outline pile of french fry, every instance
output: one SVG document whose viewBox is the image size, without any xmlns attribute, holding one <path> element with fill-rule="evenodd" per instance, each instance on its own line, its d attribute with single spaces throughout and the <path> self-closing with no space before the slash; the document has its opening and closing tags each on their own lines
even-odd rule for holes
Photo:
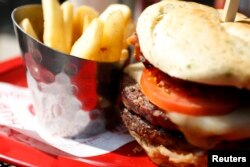
<svg viewBox="0 0 250 167">
<path fill-rule="evenodd" d="M 75 56 L 80 58 L 104 62 L 113 62 L 126 59 L 128 58 L 128 46 L 126 41 L 127 37 L 131 35 L 134 30 L 134 26 L 131 11 L 128 6 L 121 4 L 112 4 L 106 8 L 100 15 L 94 8 L 85 5 L 74 9 L 74 5 L 68 1 L 63 2 L 61 5 L 58 0 L 42 0 L 42 4 L 44 24 L 43 38 L 41 42 L 50 47 L 63 53 Z M 35 27 L 32 25 L 28 18 L 24 18 L 20 23 L 21 28 L 32 37 L 39 40 L 34 30 Z"/>
</svg>

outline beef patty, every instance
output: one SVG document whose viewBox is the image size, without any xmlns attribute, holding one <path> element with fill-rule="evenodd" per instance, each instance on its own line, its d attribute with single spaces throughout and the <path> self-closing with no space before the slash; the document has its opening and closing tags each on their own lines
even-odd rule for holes
<svg viewBox="0 0 250 167">
<path fill-rule="evenodd" d="M 184 136 L 178 129 L 174 123 L 172 123 L 165 113 L 165 112 L 160 109 L 149 101 L 143 94 L 140 90 L 139 85 L 129 76 L 125 74 L 122 84 L 122 91 L 121 95 L 123 104 L 123 109 L 121 109 L 121 116 L 124 123 L 128 128 L 129 130 L 133 131 L 137 134 L 143 138 L 149 143 L 155 145 L 161 145 L 169 147 L 177 151 L 180 150 L 183 152 L 187 151 L 188 152 L 196 152 L 200 149 L 196 147 L 187 142 Z M 245 148 L 249 149 L 249 138 L 244 140 L 232 141 L 225 141 L 217 145 L 214 149 L 226 149 Z"/>
<path fill-rule="evenodd" d="M 143 138 L 149 143 L 155 145 L 163 145 L 172 149 L 176 150 L 180 150 L 189 152 L 193 150 L 194 151 L 199 150 L 194 146 L 190 145 L 186 140 L 182 133 L 177 129 L 176 125 L 172 123 L 164 112 L 156 106 L 149 101 L 147 99 L 142 93 L 139 86 L 132 78 L 127 75 L 125 75 L 123 79 L 122 85 L 123 89 L 121 94 L 122 100 L 124 107 L 121 112 L 121 116 L 123 121 L 128 128 L 130 130 L 141 136 Z"/>
</svg>

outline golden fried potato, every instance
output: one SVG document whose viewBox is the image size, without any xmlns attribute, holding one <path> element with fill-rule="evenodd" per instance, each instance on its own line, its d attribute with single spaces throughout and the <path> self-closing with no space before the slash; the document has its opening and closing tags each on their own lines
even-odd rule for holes
<svg viewBox="0 0 250 167">
<path fill-rule="evenodd" d="M 99 53 L 101 57 L 106 57 L 106 61 L 109 62 L 117 61 L 120 59 L 123 42 L 123 38 L 125 22 L 122 12 L 119 10 L 115 10 L 106 15 L 105 12 L 99 17 L 103 20 L 104 24 L 103 36 L 101 46 L 100 53 Z"/>
<path fill-rule="evenodd" d="M 129 19 L 126 24 L 124 28 L 123 43 L 122 49 L 123 47 L 123 49 L 128 48 L 128 44 L 127 41 L 128 37 L 132 35 L 133 33 L 134 31 L 135 33 L 135 27 L 132 19 Z"/>
<path fill-rule="evenodd" d="M 111 12 L 115 10 L 120 10 L 122 13 L 125 21 L 124 32 L 123 42 L 123 46 L 122 48 L 124 49 L 128 47 L 127 40 L 128 37 L 135 31 L 135 27 L 132 19 L 132 13 L 129 7 L 125 5 L 121 4 L 113 4 L 111 5 L 107 8 L 108 9 L 106 10 Z"/>
<path fill-rule="evenodd" d="M 99 13 L 93 8 L 88 6 L 83 6 L 85 5 L 78 7 L 75 12 L 74 17 L 73 26 L 74 24 L 73 33 L 73 41 L 76 41 L 82 34 L 86 28 L 87 26 L 88 25 L 84 23 L 88 23 L 89 24 L 93 19 L 98 17 Z M 86 22 L 85 19 L 88 19 Z"/>
<path fill-rule="evenodd" d="M 113 34 L 117 34 L 112 37 L 117 39 L 118 40 L 113 39 L 109 39 L 117 44 L 113 46 L 120 49 L 120 52 L 121 60 L 125 52 L 121 50 L 124 49 L 126 49 L 128 46 L 126 39 L 127 41 L 127 39 L 135 30 L 134 24 L 131 15 L 131 11 L 129 7 L 125 5 L 121 4 L 113 4 L 109 6 L 106 9 L 100 16 L 101 19 L 104 20 L 105 26 L 103 27 L 107 27 L 106 24 L 108 24 L 110 24 L 109 21 L 106 23 L 106 21 L 110 19 L 111 16 L 109 16 L 114 14 L 112 13 L 119 11 L 122 13 L 123 19 L 121 17 L 119 24 L 121 26 L 114 25 L 112 30 L 106 30 L 107 31 L 110 33 L 112 31 L 116 32 L 117 30 L 114 29 L 119 29 L 120 31 L 120 33 L 115 33 Z M 109 49 L 105 51 L 110 53 L 108 54 L 115 55 L 113 58 L 109 57 L 109 61 L 118 59 L 119 56 L 118 55 L 115 54 L 118 54 L 118 49 L 112 49 L 110 48 L 113 47 L 110 45 Z M 103 39 L 103 44 L 108 40 Z M 119 17 L 117 13 L 116 15 L 117 19 Z M 122 42 L 122 46 L 120 46 L 120 41 Z M 121 36 L 121 31 L 123 31 L 123 33 Z M 113 51 L 106 51 L 109 50 L 110 50 L 110 49 Z M 112 46 L 113 44 L 111 41 Z"/>
<path fill-rule="evenodd" d="M 129 52 L 128 49 L 122 49 L 121 52 L 120 60 L 127 60 L 129 56 Z"/>
<path fill-rule="evenodd" d="M 59 2 L 56 0 L 42 0 L 42 4 L 44 19 L 44 29 L 43 40 L 44 44 L 54 49 L 55 49 L 64 53 L 68 53 L 67 52 L 64 33 L 64 22 L 63 15 Z"/>
<path fill-rule="evenodd" d="M 73 32 L 73 12 L 74 8 L 73 3 L 69 2 L 70 1 L 65 1 L 63 4 L 62 2 L 61 9 L 63 13 L 64 28 L 65 42 L 67 54 L 68 52 L 69 54 L 72 46 Z"/>
<path fill-rule="evenodd" d="M 90 60 L 104 61 L 101 56 L 100 58 L 98 53 L 101 47 L 102 38 L 103 34 L 103 23 L 100 19 L 96 18 L 97 19 L 94 19 L 81 36 L 74 44 L 73 46 L 70 54 L 77 57 Z"/>
<path fill-rule="evenodd" d="M 122 4 L 112 4 L 108 6 L 105 10 L 100 16 L 100 18 L 105 19 L 108 17 L 109 17 L 109 15 L 115 11 L 119 10 L 120 11 L 122 12 L 124 18 L 125 24 L 129 21 L 130 18 L 131 20 L 131 12 L 130 8 L 126 5 Z"/>
<path fill-rule="evenodd" d="M 92 20 L 93 19 L 90 19 L 89 15 L 86 15 L 84 18 L 83 31 L 87 29 L 87 28 L 90 24 Z"/>
<path fill-rule="evenodd" d="M 23 31 L 32 37 L 37 40 L 39 40 L 37 34 L 36 34 L 30 21 L 28 18 L 26 18 L 22 20 L 19 24 Z"/>
</svg>

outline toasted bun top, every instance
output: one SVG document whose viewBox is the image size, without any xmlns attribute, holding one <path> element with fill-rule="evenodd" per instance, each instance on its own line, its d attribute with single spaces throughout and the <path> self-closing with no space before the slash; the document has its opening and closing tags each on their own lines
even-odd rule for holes
<svg viewBox="0 0 250 167">
<path fill-rule="evenodd" d="M 241 88 L 246 88 L 250 89 L 250 21 L 244 15 L 238 14 L 235 22 L 228 22 L 226 23 L 221 21 L 221 12 L 213 8 L 192 2 L 188 2 L 173 0 L 166 0 L 155 4 L 145 9 L 138 19 L 137 30 L 141 50 L 147 60 L 156 67 L 172 76 L 186 80 L 215 85 L 229 85 Z"/>
</svg>

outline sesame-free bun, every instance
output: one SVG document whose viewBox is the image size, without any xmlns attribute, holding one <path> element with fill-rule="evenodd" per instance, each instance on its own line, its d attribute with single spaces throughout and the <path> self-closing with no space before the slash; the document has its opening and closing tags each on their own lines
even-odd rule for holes
<svg viewBox="0 0 250 167">
<path fill-rule="evenodd" d="M 207 165 L 207 158 L 206 160 L 207 153 L 198 153 L 194 154 L 192 153 L 182 152 L 181 150 L 178 152 L 173 151 L 170 149 L 161 145 L 157 146 L 153 145 L 149 143 L 144 139 L 133 131 L 129 131 L 130 133 L 136 140 L 145 151 L 150 159 L 156 164 L 162 167 L 206 167 Z"/>
<path fill-rule="evenodd" d="M 173 0 L 165 0 L 150 6 L 144 10 L 138 19 L 137 26 L 137 32 L 142 53 L 149 62 L 162 71 L 174 77 L 195 82 L 217 85 L 227 85 L 250 89 L 250 20 L 243 15 L 238 14 L 235 22 L 222 22 L 221 16 L 221 12 L 211 7 L 192 2 L 188 2 Z"/>
</svg>

